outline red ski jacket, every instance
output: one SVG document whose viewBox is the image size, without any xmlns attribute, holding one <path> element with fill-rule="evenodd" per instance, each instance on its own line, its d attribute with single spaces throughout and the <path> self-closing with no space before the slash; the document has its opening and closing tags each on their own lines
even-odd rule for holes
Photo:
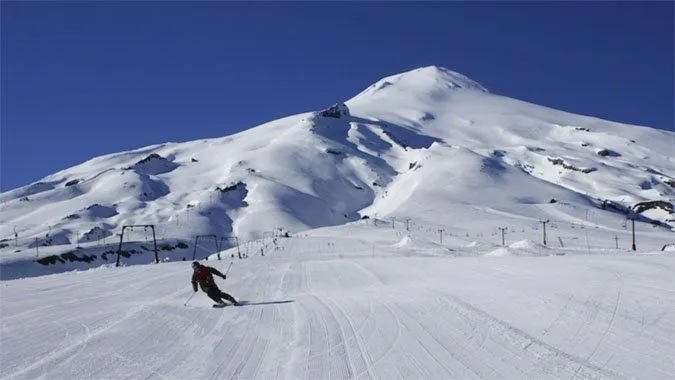
<svg viewBox="0 0 675 380">
<path fill-rule="evenodd" d="M 196 291 L 198 283 L 202 287 L 211 287 L 216 286 L 213 276 L 213 274 L 225 278 L 223 274 L 214 268 L 202 265 L 194 269 L 191 283 Z"/>
</svg>

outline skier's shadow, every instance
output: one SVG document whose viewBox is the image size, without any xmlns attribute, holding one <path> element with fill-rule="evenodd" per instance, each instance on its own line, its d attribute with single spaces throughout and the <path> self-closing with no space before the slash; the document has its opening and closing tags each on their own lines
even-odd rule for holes
<svg viewBox="0 0 675 380">
<path fill-rule="evenodd" d="M 240 306 L 246 306 L 261 305 L 282 304 L 292 303 L 295 302 L 292 298 L 287 300 L 271 301 L 239 301 Z"/>
</svg>

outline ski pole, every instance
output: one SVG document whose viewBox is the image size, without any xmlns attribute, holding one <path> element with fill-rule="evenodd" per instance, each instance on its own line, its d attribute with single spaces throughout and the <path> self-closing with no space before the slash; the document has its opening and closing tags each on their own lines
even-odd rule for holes
<svg viewBox="0 0 675 380">
<path fill-rule="evenodd" d="M 228 268 L 226 272 L 225 271 L 225 276 L 228 274 L 233 263 L 231 260 L 229 267 L 228 265 Z"/>
<path fill-rule="evenodd" d="M 188 303 L 191 299 L 196 293 L 197 292 L 193 292 L 192 296 L 191 294 L 190 296 L 184 304 L 184 306 L 187 306 Z"/>
</svg>

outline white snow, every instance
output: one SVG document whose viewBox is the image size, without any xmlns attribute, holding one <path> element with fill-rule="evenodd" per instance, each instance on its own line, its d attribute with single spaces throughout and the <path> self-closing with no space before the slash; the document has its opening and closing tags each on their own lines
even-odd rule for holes
<svg viewBox="0 0 675 380">
<path fill-rule="evenodd" d="M 278 249 L 244 260 L 235 260 L 226 281 L 217 280 L 222 289 L 249 305 L 215 310 L 203 292 L 196 295 L 184 306 L 191 294 L 189 262 L 113 267 L 2 282 L 2 341 L 0 378 L 169 378 L 173 379 L 236 378 L 326 379 L 331 378 L 668 378 L 675 376 L 675 314 L 674 256 L 670 255 L 576 254 L 533 257 L 462 257 L 458 254 L 419 255 L 398 243 L 411 242 L 387 226 L 358 225 L 328 228 L 306 236 L 280 239 Z M 224 272 L 229 260 L 204 262 Z M 519 241 L 507 249 L 517 251 L 516 245 L 532 247 Z"/>
<path fill-rule="evenodd" d="M 632 206 L 641 201 L 675 202 L 675 133 L 575 115 L 489 93 L 483 86 L 461 74 L 432 66 L 384 78 L 328 113 L 309 112 L 276 120 L 231 136 L 190 142 L 161 144 L 98 157 L 24 187 L 1 194 L 0 209 L 0 379 L 241 378 L 321 379 L 340 378 L 508 378 L 634 378 L 657 379 L 675 378 L 675 309 L 674 214 L 663 207 L 634 214 Z M 249 305 L 215 310 L 203 293 L 192 296 L 189 263 L 194 256 L 223 271 L 234 262 L 223 289 Z M 115 267 L 122 226 L 141 225 L 125 231 L 119 267 Z M 155 263 L 153 232 L 157 239 L 159 265 Z M 630 225 L 635 217 L 635 252 Z"/>
</svg>

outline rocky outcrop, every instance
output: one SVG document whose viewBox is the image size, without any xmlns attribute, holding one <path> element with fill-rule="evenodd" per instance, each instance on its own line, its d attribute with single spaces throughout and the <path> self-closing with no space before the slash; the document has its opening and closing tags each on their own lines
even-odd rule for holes
<svg viewBox="0 0 675 380">
<path fill-rule="evenodd" d="M 617 152 L 607 149 L 602 149 L 596 152 L 599 156 L 605 157 L 609 156 L 610 157 L 617 157 L 621 156 L 621 154 Z"/>
<path fill-rule="evenodd" d="M 669 202 L 660 200 L 656 200 L 654 201 L 650 201 L 640 202 L 633 205 L 633 210 L 637 213 L 641 213 L 648 210 L 658 208 L 673 214 L 673 204 Z"/>
<path fill-rule="evenodd" d="M 319 112 L 319 115 L 325 117 L 336 118 L 338 119 L 344 117 L 350 117 L 350 112 L 347 106 L 343 103 L 339 103 L 330 107 Z"/>
<path fill-rule="evenodd" d="M 566 169 L 570 170 L 577 171 L 584 173 L 590 173 L 598 170 L 596 169 L 598 168 L 578 168 L 572 165 L 568 164 L 562 159 L 558 158 L 554 158 L 548 157 L 548 161 L 555 165 L 561 166 Z"/>
<path fill-rule="evenodd" d="M 171 161 L 170 161 L 156 153 L 152 153 L 152 154 L 139 161 L 133 165 L 133 169 L 140 174 L 152 175 L 156 175 L 170 172 L 177 168 L 179 165 Z"/>
</svg>

